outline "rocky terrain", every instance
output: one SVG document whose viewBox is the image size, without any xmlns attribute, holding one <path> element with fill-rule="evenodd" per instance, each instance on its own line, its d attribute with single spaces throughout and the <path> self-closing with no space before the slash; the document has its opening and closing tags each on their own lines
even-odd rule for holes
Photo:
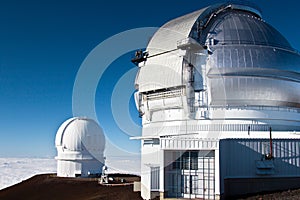
<svg viewBox="0 0 300 200">
<path fill-rule="evenodd" d="M 57 177 L 53 174 L 46 174 L 42 175 L 37 175 L 13 186 L 0 190 L 0 199 L 3 200 L 54 200 L 67 200 L 65 199 L 79 200 L 142 200 L 139 192 L 133 192 L 133 181 L 139 181 L 141 177 L 133 175 L 119 174 L 110 175 L 115 179 L 108 185 L 100 185 L 97 178 L 65 178 Z M 272 193 L 255 195 L 251 196 L 231 198 L 232 199 L 259 200 L 296 200 L 300 199 L 300 189 L 296 190 L 292 190 Z M 158 200 L 159 198 L 154 199 Z"/>
<path fill-rule="evenodd" d="M 77 200 L 94 200 L 98 199 L 105 200 L 141 200 L 140 193 L 136 192 L 133 192 L 133 185 L 128 184 L 122 185 L 118 184 L 117 186 L 106 186 L 98 184 L 98 179 L 94 178 L 65 178 L 57 177 L 52 174 L 47 174 L 43 175 L 37 175 L 27 180 L 13 186 L 4 189 L 0 191 L 0 200 L 16 200 L 20 199 L 25 200 L 42 200 L 58 200 L 62 199 L 64 200 L 68 199 Z M 125 175 L 117 174 L 113 177 L 118 183 L 121 179 L 127 183 L 133 183 L 133 181 L 139 181 L 140 177 L 132 175 Z"/>
</svg>

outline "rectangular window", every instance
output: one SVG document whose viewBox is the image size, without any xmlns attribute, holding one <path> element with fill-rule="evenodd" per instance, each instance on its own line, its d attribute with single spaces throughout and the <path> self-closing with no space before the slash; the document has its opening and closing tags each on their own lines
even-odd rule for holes
<svg viewBox="0 0 300 200">
<path fill-rule="evenodd" d="M 158 138 L 155 138 L 151 139 L 145 139 L 143 143 L 145 145 L 159 145 L 160 143 L 160 142 Z"/>
<path fill-rule="evenodd" d="M 185 152 L 182 156 L 182 165 L 183 163 L 182 169 L 188 170 L 190 167 L 190 161 L 189 152 Z"/>
<path fill-rule="evenodd" d="M 198 152 L 194 151 L 190 152 L 190 161 L 191 159 L 190 164 L 190 169 L 193 170 L 198 170 Z"/>
<path fill-rule="evenodd" d="M 189 152 L 185 152 L 182 156 L 182 161 L 183 165 L 182 169 L 189 170 L 197 170 L 198 168 L 198 152 L 196 151 L 187 151 Z"/>
<path fill-rule="evenodd" d="M 160 171 L 160 167 L 151 167 L 151 191 L 159 191 L 159 187 Z"/>
</svg>

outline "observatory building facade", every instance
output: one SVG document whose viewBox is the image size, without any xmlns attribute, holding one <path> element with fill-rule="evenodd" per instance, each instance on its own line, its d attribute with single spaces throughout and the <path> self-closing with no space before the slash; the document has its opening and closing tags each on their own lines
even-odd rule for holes
<svg viewBox="0 0 300 200">
<path fill-rule="evenodd" d="M 141 139 L 142 144 L 141 181 L 141 194 L 144 199 L 150 199 L 159 195 L 161 199 L 167 198 L 212 199 L 225 198 L 234 195 L 281 189 L 300 187 L 300 56 L 279 32 L 263 20 L 259 9 L 248 5 L 226 3 L 211 6 L 167 22 L 152 37 L 145 52 L 138 51 L 133 61 L 139 68 L 135 83 L 136 90 L 135 99 L 142 121 L 142 136 L 134 139 Z"/>
<path fill-rule="evenodd" d="M 59 128 L 56 135 L 55 143 L 57 150 L 58 154 L 56 158 L 57 162 L 57 176 L 62 177 L 85 177 L 98 175 L 102 173 L 102 168 L 104 165 L 104 157 L 103 153 L 105 148 L 105 137 L 101 128 L 95 121 L 91 119 L 78 117 L 74 117 L 64 122 Z"/>
</svg>

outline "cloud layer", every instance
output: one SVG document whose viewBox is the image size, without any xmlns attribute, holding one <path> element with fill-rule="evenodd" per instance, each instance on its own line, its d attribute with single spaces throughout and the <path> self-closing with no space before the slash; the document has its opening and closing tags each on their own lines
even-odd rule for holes
<svg viewBox="0 0 300 200">
<path fill-rule="evenodd" d="M 52 173 L 56 173 L 57 169 L 56 168 L 56 159 L 34 158 L 0 158 L 0 190 L 18 183 L 31 177 L 38 174 Z M 140 158 L 135 158 L 127 157 L 129 158 L 119 157 L 114 157 L 106 160 L 106 164 L 108 167 L 108 173 L 126 173 L 139 175 L 140 169 Z"/>
</svg>

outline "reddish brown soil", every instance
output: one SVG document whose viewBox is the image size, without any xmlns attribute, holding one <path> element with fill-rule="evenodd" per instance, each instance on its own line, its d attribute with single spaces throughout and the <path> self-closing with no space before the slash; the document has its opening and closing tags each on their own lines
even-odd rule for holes
<svg viewBox="0 0 300 200">
<path fill-rule="evenodd" d="M 97 200 L 95 199 L 104 200 L 141 200 L 140 193 L 133 192 L 133 185 L 119 186 L 104 186 L 98 184 L 97 179 L 93 178 L 65 178 L 57 177 L 54 175 L 45 174 L 47 175 L 37 175 L 27 180 L 15 185 L 0 191 L 0 199 L 3 200 L 45 200 L 61 200 L 59 199 L 68 200 Z M 139 176 L 127 175 L 121 175 L 119 174 L 114 176 L 117 183 L 121 179 L 125 179 L 126 183 L 140 180 Z"/>
<path fill-rule="evenodd" d="M 139 192 L 133 192 L 133 185 L 109 186 L 99 185 L 97 178 L 65 178 L 57 177 L 54 175 L 47 174 L 43 175 L 37 175 L 25 181 L 0 191 L 0 200 L 5 200 L 61 200 L 59 199 L 68 200 L 137 200 L 142 200 Z M 300 200 L 300 189 L 294 190 L 251 196 L 235 199 L 258 200 Z M 114 175 L 115 182 L 113 183 L 120 184 L 121 179 L 125 179 L 126 183 L 131 183 L 134 181 L 139 181 L 141 177 L 130 175 L 125 175 L 118 174 Z"/>
<path fill-rule="evenodd" d="M 267 194 L 263 194 L 259 195 L 251 196 L 245 198 L 241 198 L 239 199 L 252 200 L 299 200 L 300 198 L 300 189 L 296 189 L 298 190 L 292 190 L 280 192 L 276 192 Z"/>
</svg>

